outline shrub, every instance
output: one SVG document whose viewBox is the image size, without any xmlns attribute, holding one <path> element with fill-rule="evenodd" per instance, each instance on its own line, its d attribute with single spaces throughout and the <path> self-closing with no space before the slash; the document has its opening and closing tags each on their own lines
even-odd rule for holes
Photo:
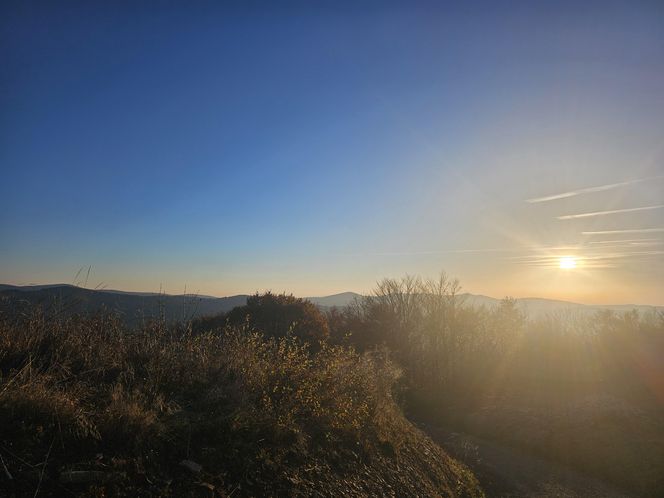
<svg viewBox="0 0 664 498">
<path fill-rule="evenodd" d="M 314 342 L 327 338 L 329 334 L 327 322 L 324 316 L 316 306 L 309 301 L 284 294 L 275 294 L 268 292 L 264 294 L 256 294 L 248 298 L 245 306 L 236 307 L 228 313 L 226 317 L 229 324 L 236 327 L 248 324 L 252 329 L 257 330 L 269 337 L 282 337 L 290 331 L 294 336 Z"/>
<path fill-rule="evenodd" d="M 188 328 L 152 322 L 137 330 L 126 330 L 113 316 L 73 317 L 49 320 L 37 312 L 14 321 L 0 317 L 0 453 L 17 480 L 12 492 L 18 496 L 35 495 L 35 468 L 41 479 L 41 495 L 120 496 L 199 496 L 202 484 L 221 495 L 245 496 L 376 495 L 391 489 L 399 495 L 427 494 L 480 496 L 481 492 L 471 474 L 453 461 L 404 419 L 391 394 L 399 372 L 382 352 L 357 353 L 349 347 L 301 341 L 294 331 L 274 331 L 267 337 L 256 331 L 229 326 L 221 334 L 214 331 L 193 334 Z M 72 470 L 92 470 L 105 478 L 93 484 L 63 484 L 57 476 Z M 193 477 L 178 464 L 185 458 L 202 464 L 204 471 Z M 7 481 L 0 480 L 0 495 L 9 490 Z M 297 300 L 294 308 L 310 309 Z"/>
</svg>

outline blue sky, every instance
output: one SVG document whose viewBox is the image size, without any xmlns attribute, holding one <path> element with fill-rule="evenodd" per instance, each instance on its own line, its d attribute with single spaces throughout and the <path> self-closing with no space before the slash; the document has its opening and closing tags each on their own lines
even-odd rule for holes
<svg viewBox="0 0 664 498">
<path fill-rule="evenodd" d="M 393 3 L 379 2 L 262 4 L 251 2 L 153 5 L 19 2 L 2 6 L 0 153 L 2 210 L 0 214 L 0 280 L 15 283 L 71 282 L 80 266 L 92 265 L 92 283 L 130 290 L 196 291 L 220 295 L 271 289 L 305 295 L 368 290 L 377 279 L 409 273 L 432 275 L 444 270 L 460 279 L 466 290 L 493 295 L 533 295 L 599 302 L 638 301 L 664 305 L 664 267 L 660 232 L 633 232 L 607 254 L 597 254 L 596 243 L 611 237 L 586 232 L 664 228 L 664 152 L 664 7 L 656 2 L 512 3 Z M 536 204 L 527 199 L 640 179 L 649 179 Z M 566 253 L 578 258 L 579 271 L 562 272 L 545 261 Z M 560 221 L 556 216 L 636 208 L 652 209 Z"/>
</svg>

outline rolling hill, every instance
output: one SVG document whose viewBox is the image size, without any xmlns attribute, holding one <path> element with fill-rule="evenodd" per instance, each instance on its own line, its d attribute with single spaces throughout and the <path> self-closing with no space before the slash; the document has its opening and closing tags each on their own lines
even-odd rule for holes
<svg viewBox="0 0 664 498">
<path fill-rule="evenodd" d="M 225 297 L 217 297 L 188 294 L 174 295 L 144 292 L 130 292 L 114 290 L 99 290 L 83 288 L 68 284 L 60 284 L 21 286 L 0 284 L 0 310 L 7 312 L 19 308 L 21 303 L 41 305 L 52 311 L 63 312 L 93 312 L 104 308 L 119 312 L 127 323 L 137 323 L 144 319 L 162 316 L 169 320 L 179 320 L 219 314 L 246 303 L 247 295 L 243 294 Z M 550 313 L 593 313 L 601 309 L 623 312 L 635 309 L 640 312 L 664 311 L 664 307 L 644 305 L 586 305 L 578 303 L 538 298 L 521 298 L 517 300 L 518 307 L 529 316 L 534 317 Z M 305 298 L 324 309 L 346 306 L 362 295 L 352 292 L 346 292 L 328 296 Z M 466 293 L 460 295 L 460 299 L 467 305 L 492 307 L 499 304 L 501 299 Z"/>
</svg>

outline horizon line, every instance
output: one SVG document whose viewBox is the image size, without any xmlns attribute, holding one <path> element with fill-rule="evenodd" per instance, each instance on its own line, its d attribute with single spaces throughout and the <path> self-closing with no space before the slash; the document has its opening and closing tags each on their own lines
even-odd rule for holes
<svg viewBox="0 0 664 498">
<path fill-rule="evenodd" d="M 170 294 L 165 292 L 143 291 L 129 291 L 118 289 L 96 288 L 89 288 L 67 283 L 41 284 L 36 283 L 22 284 L 0 283 L 0 287 L 4 285 L 18 288 L 25 287 L 74 287 L 95 292 L 120 293 L 132 294 L 136 295 L 141 294 L 145 294 L 157 296 L 161 295 L 171 297 L 199 297 L 202 299 L 224 299 L 242 296 L 250 296 L 255 293 L 246 293 L 232 294 L 223 296 L 193 293 L 188 293 Z M 664 308 L 664 303 L 660 304 L 640 303 L 587 303 L 556 298 L 552 298 L 529 295 L 521 297 L 517 297 L 509 295 L 500 298 L 481 293 L 475 293 L 466 291 L 456 295 L 462 296 L 467 295 L 478 297 L 483 297 L 500 301 L 505 298 L 509 298 L 517 300 L 541 300 L 552 301 L 569 304 L 593 307 L 612 306 L 634 306 L 660 308 Z M 284 291 L 285 294 L 289 294 L 302 299 L 319 299 L 337 296 L 344 294 L 354 294 L 361 297 L 367 297 L 371 294 L 365 294 L 354 291 L 343 291 L 325 295 L 311 296 L 300 296 Z M 268 289 L 261 292 L 271 292 Z"/>
</svg>

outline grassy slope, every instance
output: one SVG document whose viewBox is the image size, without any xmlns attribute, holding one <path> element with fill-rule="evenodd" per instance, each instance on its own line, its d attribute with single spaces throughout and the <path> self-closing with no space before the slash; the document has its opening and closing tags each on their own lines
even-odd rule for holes
<svg viewBox="0 0 664 498">
<path fill-rule="evenodd" d="M 397 371 L 379 356 L 359 355 L 347 348 L 324 346 L 313 352 L 294 339 L 268 340 L 245 331 L 195 335 L 154 323 L 139 331 L 128 331 L 110 316 L 50 320 L 36 314 L 14 321 L 0 320 L 0 456 L 14 479 L 9 480 L 0 466 L 0 496 L 33 496 L 38 487 L 40 496 L 309 496 L 483 496 L 473 473 L 444 453 L 437 445 L 406 421 L 390 395 Z M 203 466 L 200 472 L 191 472 L 179 463 L 186 458 Z M 85 483 L 66 482 L 81 477 Z"/>
</svg>

